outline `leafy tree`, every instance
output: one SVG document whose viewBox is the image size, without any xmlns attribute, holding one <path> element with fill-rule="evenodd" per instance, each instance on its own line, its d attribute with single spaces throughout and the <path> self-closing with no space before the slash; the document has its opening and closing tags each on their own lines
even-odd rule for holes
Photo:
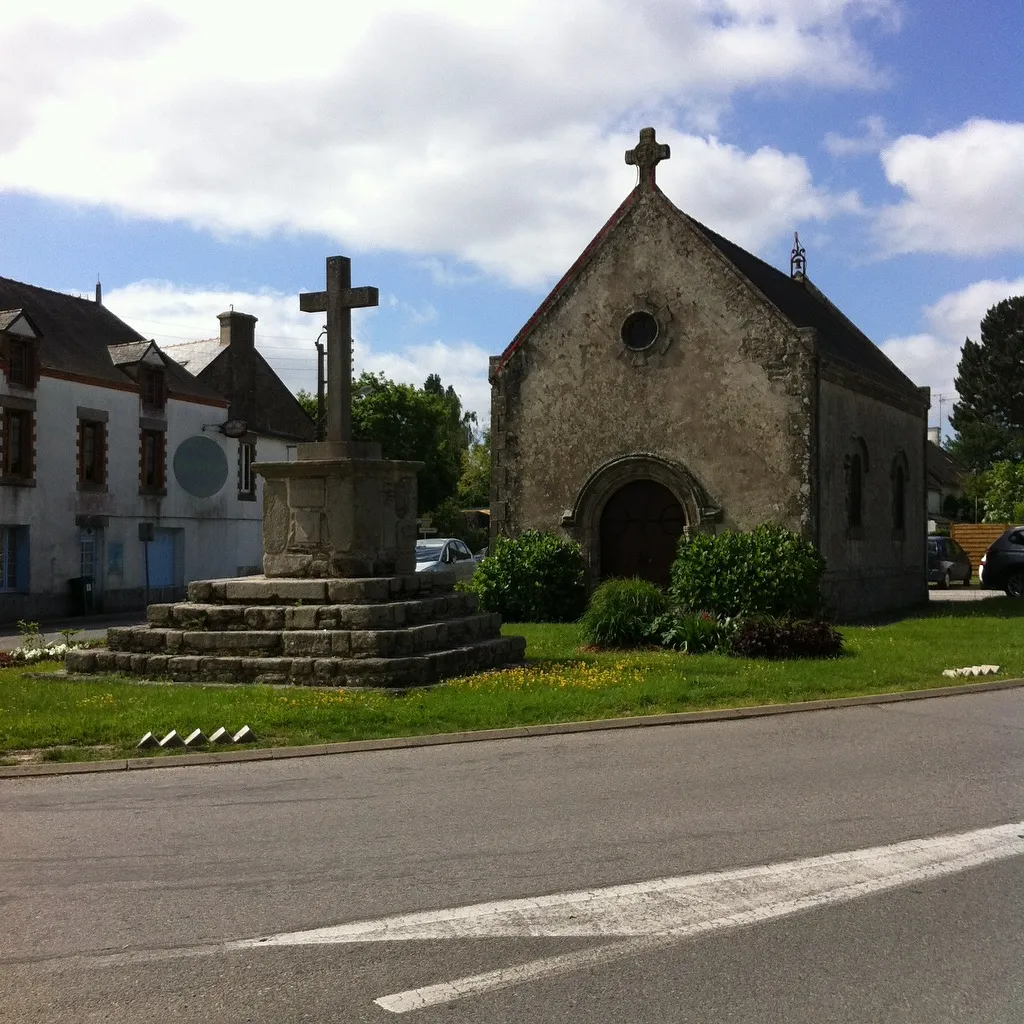
<svg viewBox="0 0 1024 1024">
<path fill-rule="evenodd" d="M 470 445 L 476 420 L 476 413 L 463 411 L 461 400 L 451 385 L 445 388 L 437 374 L 430 375 L 422 388 L 394 382 L 382 375 L 363 372 L 353 383 L 352 426 L 354 439 L 380 442 L 383 458 L 424 462 L 424 466 L 418 475 L 419 513 L 431 513 L 447 499 L 454 499 L 462 472 L 464 454 Z M 316 396 L 301 389 L 295 396 L 307 413 L 316 421 Z"/>
<path fill-rule="evenodd" d="M 985 510 L 984 521 L 990 523 L 1015 523 L 1024 521 L 1024 462 L 998 461 L 987 474 L 989 485 L 985 500 Z"/>
<path fill-rule="evenodd" d="M 475 441 L 464 451 L 462 461 L 462 471 L 458 485 L 458 498 L 465 508 L 489 508 L 491 459 L 490 440 L 490 430 L 486 429 L 481 441 Z"/>
<path fill-rule="evenodd" d="M 317 396 L 301 388 L 295 396 L 301 406 L 308 416 L 316 423 L 318 411 L 317 408 Z"/>
<path fill-rule="evenodd" d="M 471 421 L 475 414 L 462 412 L 460 400 L 451 387 L 444 389 L 436 375 L 432 375 L 424 389 L 394 382 L 379 374 L 364 373 L 354 382 L 352 415 L 353 433 L 355 440 L 373 440 L 381 443 L 383 458 L 424 462 L 424 466 L 418 475 L 419 513 L 432 512 L 441 502 L 455 494 L 461 471 L 462 453 L 468 442 L 469 428 L 462 425 Z"/>
<path fill-rule="evenodd" d="M 959 397 L 949 420 L 957 434 L 948 446 L 952 455 L 969 470 L 982 471 L 1002 460 L 1020 460 L 1024 455 L 1024 295 L 1005 299 L 990 308 L 981 322 L 979 343 L 967 338 L 962 348 L 955 384 Z"/>
</svg>

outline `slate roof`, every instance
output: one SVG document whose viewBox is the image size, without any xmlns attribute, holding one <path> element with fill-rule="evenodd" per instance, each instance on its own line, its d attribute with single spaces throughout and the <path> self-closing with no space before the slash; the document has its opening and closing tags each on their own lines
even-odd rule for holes
<svg viewBox="0 0 1024 1024">
<path fill-rule="evenodd" d="M 169 345 L 163 350 L 173 359 L 183 361 L 188 370 L 229 399 L 229 418 L 244 420 L 250 430 L 258 434 L 294 441 L 314 441 L 315 425 L 294 396 L 259 351 L 221 343 L 219 338 Z"/>
<path fill-rule="evenodd" d="M 926 443 L 926 473 L 928 481 L 937 485 L 940 490 L 952 489 L 961 487 L 964 470 L 946 451 L 929 439 Z"/>
<path fill-rule="evenodd" d="M 198 376 L 226 349 L 227 345 L 222 345 L 219 338 L 214 338 L 187 342 L 181 342 L 162 346 L 163 351 L 194 375 Z"/>
<path fill-rule="evenodd" d="M 681 217 L 709 242 L 739 273 L 795 326 L 816 328 L 821 353 L 842 361 L 900 391 L 918 394 L 917 386 L 808 279 L 795 280 L 679 210 L 658 187 L 652 190 L 671 215 Z M 625 217 L 645 189 L 641 183 L 625 199 L 503 352 L 499 360 L 498 373 L 545 314 L 554 306 L 562 293 L 582 272 L 610 233 Z"/>
<path fill-rule="evenodd" d="M 691 217 L 686 217 L 745 278 L 749 281 L 795 326 L 816 328 L 821 351 L 879 379 L 896 389 L 917 392 L 917 386 L 808 279 L 795 279 L 748 252 Z"/>
<path fill-rule="evenodd" d="M 133 381 L 112 359 L 108 346 L 140 345 L 142 353 L 151 343 L 101 304 L 94 301 L 0 277 L 0 310 L 19 310 L 29 317 L 40 334 L 39 367 L 85 378 L 98 384 L 108 383 L 115 386 L 135 385 Z M 227 404 L 221 395 L 195 378 L 172 360 L 165 358 L 168 390 L 171 397 L 186 397 L 222 406 Z"/>
<path fill-rule="evenodd" d="M 10 310 L 0 310 L 0 330 L 7 330 L 23 313 L 23 309 L 12 309 Z"/>
</svg>

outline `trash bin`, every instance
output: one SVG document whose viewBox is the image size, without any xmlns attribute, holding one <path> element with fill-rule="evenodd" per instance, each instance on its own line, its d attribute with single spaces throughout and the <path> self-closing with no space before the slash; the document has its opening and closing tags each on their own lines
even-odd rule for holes
<svg viewBox="0 0 1024 1024">
<path fill-rule="evenodd" d="M 68 579 L 71 592 L 71 606 L 72 614 L 88 615 L 93 613 L 94 607 L 94 579 L 91 575 Z"/>
</svg>

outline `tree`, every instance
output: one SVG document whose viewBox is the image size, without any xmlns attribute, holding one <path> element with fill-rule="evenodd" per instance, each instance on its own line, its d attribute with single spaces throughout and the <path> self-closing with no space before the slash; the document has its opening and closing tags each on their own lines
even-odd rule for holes
<svg viewBox="0 0 1024 1024">
<path fill-rule="evenodd" d="M 300 389 L 295 396 L 300 405 L 309 417 L 316 423 L 318 414 L 317 405 L 317 397 L 304 389 Z"/>
<path fill-rule="evenodd" d="M 452 388 L 444 389 L 436 375 L 432 375 L 424 388 L 394 382 L 379 374 L 364 373 L 354 382 L 352 415 L 353 435 L 355 440 L 373 440 L 381 443 L 383 458 L 419 461 L 425 464 L 418 475 L 418 508 L 421 514 L 433 511 L 441 502 L 455 494 L 461 471 L 463 449 L 468 443 L 469 430 L 462 425 L 475 419 L 474 413 L 463 413 L 460 400 Z"/>
<path fill-rule="evenodd" d="M 394 382 L 382 375 L 365 372 L 353 381 L 352 426 L 354 440 L 380 442 L 384 459 L 419 461 L 425 465 L 418 475 L 418 511 L 423 514 L 432 512 L 447 499 L 455 498 L 462 470 L 464 455 L 470 444 L 476 419 L 475 412 L 463 412 L 461 400 L 452 386 L 444 387 L 438 375 L 430 375 L 422 388 Z M 305 410 L 316 420 L 316 396 L 302 389 L 296 397 Z"/>
<path fill-rule="evenodd" d="M 458 497 L 464 508 L 489 508 L 490 494 L 490 471 L 491 467 L 490 430 L 486 429 L 480 442 L 475 441 L 464 451 L 462 461 L 462 471 L 458 485 Z"/>
<path fill-rule="evenodd" d="M 981 322 L 980 342 L 964 339 L 955 384 L 959 398 L 953 409 L 950 421 L 957 435 L 947 447 L 962 465 L 973 471 L 984 471 L 998 461 L 1021 459 L 1024 455 L 1024 295 L 1003 300 L 989 309 Z"/>
<path fill-rule="evenodd" d="M 1002 461 L 995 463 L 987 475 L 989 484 L 985 500 L 985 510 L 984 521 L 990 523 L 1015 523 L 1024 521 L 1024 463 L 1008 461 Z"/>
</svg>

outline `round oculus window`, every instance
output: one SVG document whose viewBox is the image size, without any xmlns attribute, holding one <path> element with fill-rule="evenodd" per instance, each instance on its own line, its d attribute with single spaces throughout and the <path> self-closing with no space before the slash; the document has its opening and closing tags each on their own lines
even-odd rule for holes
<svg viewBox="0 0 1024 1024">
<path fill-rule="evenodd" d="M 659 328 L 657 319 L 650 312 L 639 310 L 628 315 L 622 325 L 620 333 L 621 339 L 627 348 L 636 351 L 645 349 L 653 345 L 658 336 Z"/>
</svg>

